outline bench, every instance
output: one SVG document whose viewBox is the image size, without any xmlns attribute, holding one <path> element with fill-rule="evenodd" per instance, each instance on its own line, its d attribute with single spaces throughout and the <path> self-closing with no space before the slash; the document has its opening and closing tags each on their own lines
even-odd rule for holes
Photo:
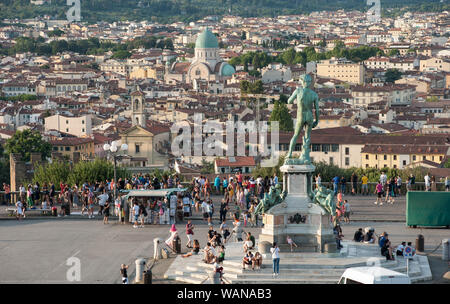
<svg viewBox="0 0 450 304">
<path fill-rule="evenodd" d="M 36 212 L 40 212 L 42 216 L 43 215 L 47 212 L 50 212 L 50 214 L 52 210 L 50 209 L 29 209 L 25 211 L 27 212 L 25 213 Z M 9 212 L 9 216 L 12 216 L 16 214 L 17 212 L 17 208 L 7 208 L 6 211 Z"/>
</svg>

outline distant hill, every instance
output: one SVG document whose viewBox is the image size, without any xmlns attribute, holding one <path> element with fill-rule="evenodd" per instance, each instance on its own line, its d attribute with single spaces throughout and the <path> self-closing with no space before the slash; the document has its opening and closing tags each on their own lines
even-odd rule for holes
<svg viewBox="0 0 450 304">
<path fill-rule="evenodd" d="M 265 16 L 274 17 L 278 15 L 308 13 L 315 11 L 344 9 L 366 11 L 369 7 L 364 0 L 337 0 L 333 1 L 327 0 L 81 0 L 81 14 L 84 21 L 94 22 L 103 21 L 136 20 L 148 20 L 166 23 L 176 21 L 188 22 L 197 20 L 205 16 L 230 14 L 246 17 L 258 17 Z M 0 19 L 11 18 L 31 18 L 45 15 L 49 15 L 59 19 L 64 19 L 68 7 L 65 0 L 53 0 L 51 4 L 46 4 L 38 6 L 31 4 L 29 0 L 1 0 L 0 5 Z M 441 11 L 445 9 L 450 9 L 448 0 L 442 3 L 438 0 L 381 0 L 381 9 L 396 8 L 397 12 L 407 6 L 416 11 Z"/>
</svg>

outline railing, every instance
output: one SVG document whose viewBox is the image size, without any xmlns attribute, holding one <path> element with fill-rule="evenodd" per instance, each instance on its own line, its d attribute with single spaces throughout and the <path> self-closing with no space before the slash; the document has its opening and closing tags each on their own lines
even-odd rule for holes
<svg viewBox="0 0 450 304">
<path fill-rule="evenodd" d="M 10 200 L 11 201 L 7 202 L 6 195 L 4 191 L 0 191 L 0 205 L 14 205 L 18 198 L 20 194 L 18 191 L 10 192 Z M 412 187 L 411 191 L 425 191 L 425 182 L 416 182 Z M 377 183 L 370 182 L 368 185 L 368 191 L 370 195 L 374 194 Z M 436 182 L 436 191 L 445 191 L 445 184 L 441 182 Z M 350 182 L 347 182 L 345 189 L 344 194 L 351 194 L 352 186 Z M 181 182 L 182 185 L 187 188 L 191 191 L 192 189 L 192 182 Z M 323 182 L 320 184 L 328 188 L 333 189 L 333 182 Z M 402 183 L 400 190 L 402 195 L 405 195 L 407 191 L 405 183 Z M 356 192 L 357 194 L 361 194 L 362 184 L 358 181 Z M 340 184 L 338 190 L 342 190 L 342 186 Z M 59 195 L 59 191 L 55 191 L 55 195 Z M 315 183 L 313 183 L 313 188 L 315 187 Z"/>
</svg>

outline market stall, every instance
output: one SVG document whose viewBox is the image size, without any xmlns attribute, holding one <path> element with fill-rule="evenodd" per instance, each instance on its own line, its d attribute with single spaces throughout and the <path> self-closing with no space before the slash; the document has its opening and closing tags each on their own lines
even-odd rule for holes
<svg viewBox="0 0 450 304">
<path fill-rule="evenodd" d="M 179 214 L 183 215 L 184 208 L 183 207 L 183 198 L 188 195 L 188 188 L 169 188 L 171 189 L 147 190 L 143 189 L 135 190 L 130 190 L 122 191 L 127 194 L 124 197 L 128 205 L 130 211 L 135 202 L 147 209 L 147 216 L 144 221 L 146 224 L 173 224 L 180 218 Z M 129 217 L 130 222 L 132 222 L 132 216 L 131 211 Z M 181 215 L 181 220 L 184 218 Z"/>
</svg>

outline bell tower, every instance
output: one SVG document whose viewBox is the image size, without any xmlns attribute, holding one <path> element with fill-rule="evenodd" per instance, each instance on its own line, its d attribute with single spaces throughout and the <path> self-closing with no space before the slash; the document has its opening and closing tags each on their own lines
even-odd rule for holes
<svg viewBox="0 0 450 304">
<path fill-rule="evenodd" d="M 138 90 L 132 93 L 131 92 L 132 118 L 132 124 L 133 126 L 138 125 L 142 127 L 146 127 L 146 117 L 144 107 L 145 95 L 138 87 Z"/>
</svg>

